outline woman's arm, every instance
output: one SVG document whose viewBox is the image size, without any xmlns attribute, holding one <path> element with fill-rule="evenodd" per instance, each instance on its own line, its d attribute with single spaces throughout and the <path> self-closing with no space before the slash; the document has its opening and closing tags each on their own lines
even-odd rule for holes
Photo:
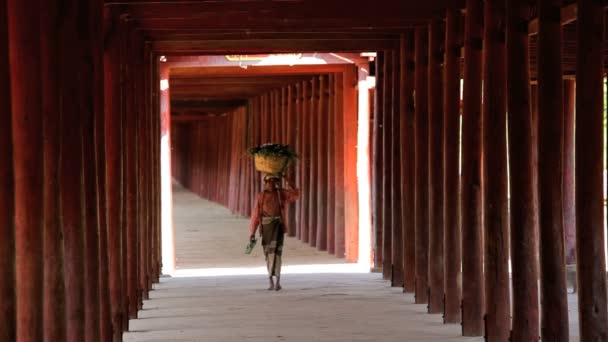
<svg viewBox="0 0 608 342">
<path fill-rule="evenodd" d="M 256 197 L 255 204 L 251 215 L 250 228 L 250 236 L 254 236 L 259 225 L 260 221 L 259 213 L 260 213 L 260 197 L 259 193 Z"/>
</svg>

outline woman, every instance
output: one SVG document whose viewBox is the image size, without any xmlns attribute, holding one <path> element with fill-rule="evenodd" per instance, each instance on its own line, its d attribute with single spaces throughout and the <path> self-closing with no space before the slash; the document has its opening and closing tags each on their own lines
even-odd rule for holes
<svg viewBox="0 0 608 342">
<path fill-rule="evenodd" d="M 287 179 L 288 190 L 279 188 L 280 180 L 278 176 L 270 175 L 264 176 L 264 191 L 257 195 L 252 215 L 250 227 L 250 239 L 254 240 L 256 231 L 260 225 L 260 232 L 264 254 L 266 259 L 270 286 L 267 290 L 281 290 L 280 279 L 282 256 L 282 251 L 286 229 L 285 224 L 285 207 L 290 203 L 298 199 L 299 195 L 299 189 L 294 189 L 292 181 Z M 273 280 L 274 276 L 276 279 L 276 284 Z"/>
</svg>

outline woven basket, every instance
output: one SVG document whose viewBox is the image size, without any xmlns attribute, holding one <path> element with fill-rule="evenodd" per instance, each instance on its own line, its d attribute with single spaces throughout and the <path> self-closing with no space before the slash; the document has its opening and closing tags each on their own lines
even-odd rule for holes
<svg viewBox="0 0 608 342">
<path fill-rule="evenodd" d="M 287 166 L 288 162 L 288 157 L 276 157 L 259 155 L 255 155 L 254 158 L 255 168 L 259 171 L 265 173 L 277 175 L 281 174 Z"/>
</svg>

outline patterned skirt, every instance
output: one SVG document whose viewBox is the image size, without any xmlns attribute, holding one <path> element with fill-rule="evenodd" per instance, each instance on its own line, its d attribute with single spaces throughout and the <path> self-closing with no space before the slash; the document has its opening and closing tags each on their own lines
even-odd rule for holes
<svg viewBox="0 0 608 342">
<path fill-rule="evenodd" d="M 265 220 L 262 225 L 262 244 L 267 264 L 268 273 L 269 277 L 274 276 L 280 276 L 282 259 L 282 252 L 284 240 L 284 234 L 282 226 L 282 222 L 279 218 L 274 220 Z"/>
</svg>

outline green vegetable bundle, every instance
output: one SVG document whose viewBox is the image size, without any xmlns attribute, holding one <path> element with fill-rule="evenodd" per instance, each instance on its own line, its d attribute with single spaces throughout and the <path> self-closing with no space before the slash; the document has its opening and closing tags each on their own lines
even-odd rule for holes
<svg viewBox="0 0 608 342">
<path fill-rule="evenodd" d="M 265 144 L 249 148 L 249 154 L 252 156 L 260 155 L 265 157 L 286 158 L 291 162 L 296 160 L 299 156 L 288 146 L 290 145 L 282 144 L 267 143 Z"/>
</svg>

